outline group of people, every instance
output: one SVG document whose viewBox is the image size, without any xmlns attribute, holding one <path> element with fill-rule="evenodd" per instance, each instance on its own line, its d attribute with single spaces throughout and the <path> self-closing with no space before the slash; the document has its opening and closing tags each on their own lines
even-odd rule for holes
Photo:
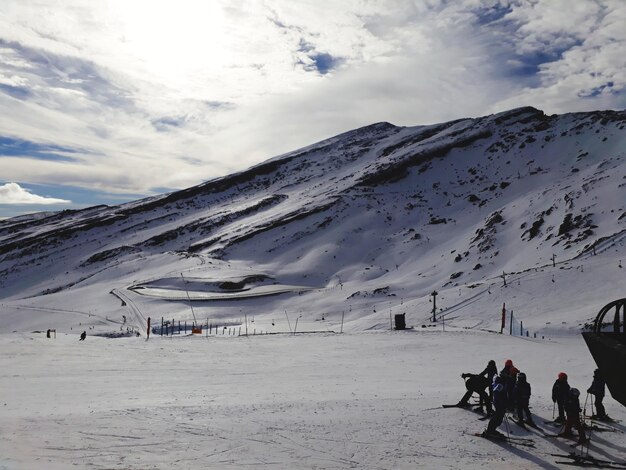
<svg viewBox="0 0 626 470">
<path fill-rule="evenodd" d="M 529 406 L 531 391 L 531 386 L 527 379 L 526 374 L 513 365 L 512 360 L 508 359 L 505 363 L 504 368 L 498 373 L 495 361 L 490 360 L 486 368 L 478 374 L 462 373 L 467 391 L 460 401 L 456 406 L 463 407 L 471 406 L 469 400 L 473 393 L 477 393 L 480 399 L 478 409 L 488 414 L 491 418 L 486 429 L 483 434 L 487 437 L 491 436 L 504 437 L 497 429 L 502 423 L 507 412 L 514 412 L 517 417 L 516 423 L 523 427 L 527 425 L 536 427 Z M 558 416 L 553 422 L 563 425 L 559 436 L 568 437 L 573 437 L 572 429 L 576 429 L 578 433 L 578 443 L 585 443 L 587 440 L 580 417 L 580 393 L 578 389 L 571 387 L 567 381 L 567 374 L 560 371 L 552 389 L 552 399 L 558 409 Z M 595 397 L 596 414 L 590 418 L 600 420 L 610 420 L 606 413 L 603 403 L 605 392 L 605 383 L 601 376 L 600 371 L 596 368 L 593 381 L 587 392 Z"/>
</svg>

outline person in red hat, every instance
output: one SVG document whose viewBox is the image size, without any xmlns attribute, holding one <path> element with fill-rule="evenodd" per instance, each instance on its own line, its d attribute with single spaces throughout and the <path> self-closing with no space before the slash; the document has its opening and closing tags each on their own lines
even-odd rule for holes
<svg viewBox="0 0 626 470">
<path fill-rule="evenodd" d="M 566 372 L 560 372 L 553 386 L 552 391 L 552 398 L 553 402 L 557 404 L 559 413 L 557 419 L 556 417 L 555 422 L 560 424 L 566 422 L 565 413 L 565 403 L 569 396 L 570 387 L 567 380 L 568 378 Z"/>
</svg>

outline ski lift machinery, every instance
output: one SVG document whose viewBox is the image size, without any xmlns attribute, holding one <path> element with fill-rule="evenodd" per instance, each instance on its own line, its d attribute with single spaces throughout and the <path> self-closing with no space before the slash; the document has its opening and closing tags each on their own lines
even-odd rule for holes
<svg viewBox="0 0 626 470">
<path fill-rule="evenodd" d="M 626 379 L 625 375 L 626 367 L 626 298 L 622 298 L 606 305 L 601 309 L 596 317 L 590 330 L 582 333 L 584 339 L 602 375 L 613 398 L 626 407 Z"/>
</svg>

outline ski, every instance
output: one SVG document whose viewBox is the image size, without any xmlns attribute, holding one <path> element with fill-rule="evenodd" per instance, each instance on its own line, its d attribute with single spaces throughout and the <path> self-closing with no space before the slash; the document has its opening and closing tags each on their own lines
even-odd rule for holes
<svg viewBox="0 0 626 470">
<path fill-rule="evenodd" d="M 615 428 L 607 427 L 601 427 L 594 424 L 590 426 L 588 425 L 583 428 L 587 430 L 595 432 L 611 432 L 622 433 L 624 432 L 620 430 Z"/>
<path fill-rule="evenodd" d="M 568 465 L 589 466 L 600 468 L 615 468 L 617 469 L 626 468 L 626 463 L 616 462 L 596 458 L 588 455 L 586 456 L 573 453 L 568 454 L 549 454 L 554 457 L 572 459 L 571 461 L 558 461 L 555 463 L 560 463 Z"/>
<path fill-rule="evenodd" d="M 451 404 L 444 404 L 443 403 L 442 408 L 446 409 L 453 408 L 465 409 L 472 412 L 483 415 L 486 413 L 479 408 L 475 408 L 471 407 L 474 405 L 465 404 L 467 405 Z"/>
<path fill-rule="evenodd" d="M 606 418 L 600 419 L 595 416 L 584 415 L 584 418 L 587 419 L 591 420 L 595 422 L 604 423 L 617 423 L 621 421 L 611 418 L 607 416 Z"/>
<path fill-rule="evenodd" d="M 624 431 L 615 426 L 612 426 L 606 422 L 591 420 L 590 424 L 584 423 L 584 429 L 588 429 L 592 431 L 599 432 L 614 432 L 623 433 Z"/>
<path fill-rule="evenodd" d="M 589 467 L 605 469 L 622 469 L 626 468 L 626 466 L 615 465 L 609 463 L 605 463 L 582 461 L 560 461 L 556 460 L 555 463 L 563 465 L 585 467 Z"/>
<path fill-rule="evenodd" d="M 517 445 L 535 448 L 535 440 L 528 438 L 514 437 L 502 435 L 486 435 L 477 431 L 476 433 L 466 433 L 466 434 L 494 441 L 508 443 L 512 445 Z"/>
</svg>

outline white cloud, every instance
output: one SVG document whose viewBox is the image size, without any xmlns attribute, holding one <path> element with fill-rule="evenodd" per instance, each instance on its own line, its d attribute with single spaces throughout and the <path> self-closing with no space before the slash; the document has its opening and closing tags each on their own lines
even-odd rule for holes
<svg viewBox="0 0 626 470">
<path fill-rule="evenodd" d="M 71 201 L 49 197 L 45 197 L 33 194 L 28 190 L 15 183 L 8 183 L 0 186 L 0 204 L 21 205 L 40 205 L 63 204 L 70 204 Z"/>
<path fill-rule="evenodd" d="M 148 193 L 155 187 L 181 188 L 234 171 L 354 127 L 385 120 L 395 124 L 414 125 L 484 114 L 522 105 L 533 105 L 551 113 L 626 106 L 625 7 L 624 0 L 548 0 L 522 1 L 496 0 L 391 0 L 385 1 L 261 0 L 254 2 L 167 0 L 148 2 L 69 0 L 65 2 L 4 0 L 0 29 L 0 136 L 75 150 L 69 160 L 42 159 L 26 154 L 0 158 L 0 174 L 6 180 L 72 185 L 119 193 Z M 326 75 L 315 70 L 321 53 L 333 67 Z"/>
</svg>

